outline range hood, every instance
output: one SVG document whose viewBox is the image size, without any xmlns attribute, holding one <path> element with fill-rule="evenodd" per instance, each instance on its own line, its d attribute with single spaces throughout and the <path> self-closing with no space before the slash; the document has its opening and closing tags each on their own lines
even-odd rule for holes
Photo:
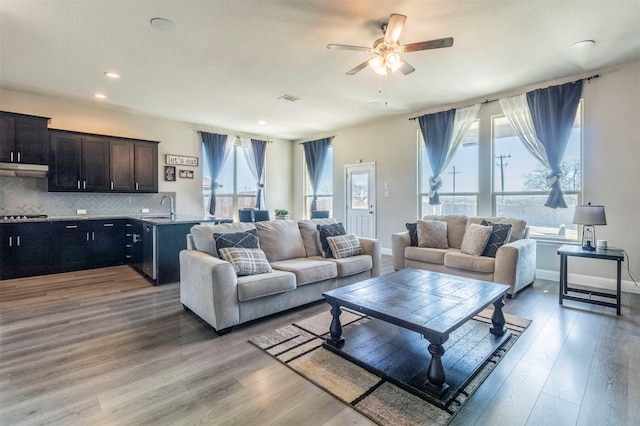
<svg viewBox="0 0 640 426">
<path fill-rule="evenodd" d="M 48 173 L 49 167 L 46 165 L 42 165 L 28 164 L 18 163 L 0 162 L 0 176 L 32 177 L 42 178 L 46 178 Z"/>
</svg>

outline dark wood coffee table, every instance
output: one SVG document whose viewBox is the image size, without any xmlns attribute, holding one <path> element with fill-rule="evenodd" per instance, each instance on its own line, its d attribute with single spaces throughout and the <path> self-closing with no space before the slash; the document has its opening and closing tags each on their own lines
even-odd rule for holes
<svg viewBox="0 0 640 426">
<path fill-rule="evenodd" d="M 491 319 L 492 325 L 489 329 L 491 335 L 501 337 L 494 342 L 500 345 L 508 338 L 510 333 L 505 327 L 505 319 L 502 312 L 503 300 L 510 286 L 416 269 L 404 269 L 399 271 L 326 292 L 323 295 L 331 306 L 332 321 L 330 327 L 330 336 L 325 343 L 325 347 L 339 354 L 345 343 L 345 339 L 340 321 L 341 306 L 347 307 L 396 326 L 418 333 L 429 341 L 428 351 L 431 356 L 427 370 L 424 385 L 417 388 L 441 398 L 448 391 L 447 377 L 441 360 L 445 352 L 444 344 L 454 331 L 466 323 L 485 308 L 492 304 L 495 308 Z M 396 354 L 386 358 L 399 358 Z M 411 359 L 415 361 L 415 353 Z"/>
</svg>

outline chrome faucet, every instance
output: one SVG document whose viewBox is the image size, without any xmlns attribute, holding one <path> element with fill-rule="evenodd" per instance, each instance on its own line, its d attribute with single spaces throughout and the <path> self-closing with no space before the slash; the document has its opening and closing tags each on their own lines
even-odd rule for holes
<svg viewBox="0 0 640 426">
<path fill-rule="evenodd" d="M 164 205 L 164 202 L 166 198 L 169 198 L 170 200 L 170 215 L 172 220 L 175 220 L 176 216 L 176 214 L 174 204 L 174 198 L 170 195 L 164 195 L 161 200 L 161 205 Z"/>
</svg>

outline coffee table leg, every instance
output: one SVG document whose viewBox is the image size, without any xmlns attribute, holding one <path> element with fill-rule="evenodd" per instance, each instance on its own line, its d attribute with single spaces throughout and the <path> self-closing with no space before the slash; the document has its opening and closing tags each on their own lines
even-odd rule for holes
<svg viewBox="0 0 640 426">
<path fill-rule="evenodd" d="M 345 340 L 342 334 L 342 328 L 339 317 L 342 312 L 338 304 L 334 302 L 330 305 L 332 306 L 330 312 L 332 315 L 332 321 L 330 327 L 330 338 L 326 339 L 326 343 L 334 347 L 339 348 L 343 346 Z"/>
<path fill-rule="evenodd" d="M 442 391 L 446 389 L 445 386 L 446 377 L 441 358 L 444 355 L 445 351 L 444 347 L 440 344 L 435 344 L 431 343 L 428 347 L 428 350 L 431 355 L 431 360 L 427 372 L 427 384 L 435 390 L 438 391 Z"/>
<path fill-rule="evenodd" d="M 502 336 L 506 333 L 506 328 L 504 327 L 506 322 L 502 311 L 502 307 L 504 304 L 503 298 L 501 298 L 494 302 L 494 311 L 491 320 L 493 325 L 490 329 L 491 334 L 498 336 Z"/>
</svg>

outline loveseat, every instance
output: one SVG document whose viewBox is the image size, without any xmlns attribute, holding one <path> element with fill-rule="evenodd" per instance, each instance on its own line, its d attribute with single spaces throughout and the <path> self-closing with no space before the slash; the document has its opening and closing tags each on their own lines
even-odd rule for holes
<svg viewBox="0 0 640 426">
<path fill-rule="evenodd" d="M 379 240 L 353 237 L 352 245 L 359 246 L 362 254 L 345 253 L 349 257 L 335 258 L 323 257 L 322 253 L 327 250 L 320 241 L 318 225 L 329 228 L 338 226 L 334 218 L 295 221 L 291 220 L 280 220 L 250 223 L 233 223 L 214 225 L 194 225 L 187 236 L 187 249 L 180 252 L 180 299 L 185 309 L 194 313 L 213 327 L 219 335 L 229 331 L 233 326 L 322 299 L 325 291 L 350 284 L 379 275 L 381 255 Z M 251 240 L 257 229 L 259 247 L 268 263 L 257 268 L 265 267 L 268 272 L 246 275 L 238 272 L 236 259 L 222 260 L 221 253 L 228 256 L 231 250 L 218 250 L 214 233 L 220 246 L 225 239 L 232 240 L 239 235 L 245 235 Z"/>
<path fill-rule="evenodd" d="M 528 228 L 525 221 L 520 219 L 497 217 L 471 217 L 452 215 L 439 216 L 429 215 L 414 224 L 407 224 L 407 231 L 392 234 L 392 246 L 393 266 L 396 271 L 405 268 L 416 268 L 509 285 L 508 297 L 514 297 L 518 291 L 534 282 L 536 269 L 536 242 L 528 237 Z M 486 228 L 480 229 L 483 223 L 485 227 L 491 226 L 491 233 L 483 248 L 468 249 L 474 242 L 468 232 L 473 224 L 473 232 L 480 231 L 485 235 Z M 444 241 L 430 241 L 429 230 L 436 234 L 444 229 L 445 234 Z M 417 234 L 418 230 L 423 230 L 423 240 L 421 245 Z"/>
</svg>

